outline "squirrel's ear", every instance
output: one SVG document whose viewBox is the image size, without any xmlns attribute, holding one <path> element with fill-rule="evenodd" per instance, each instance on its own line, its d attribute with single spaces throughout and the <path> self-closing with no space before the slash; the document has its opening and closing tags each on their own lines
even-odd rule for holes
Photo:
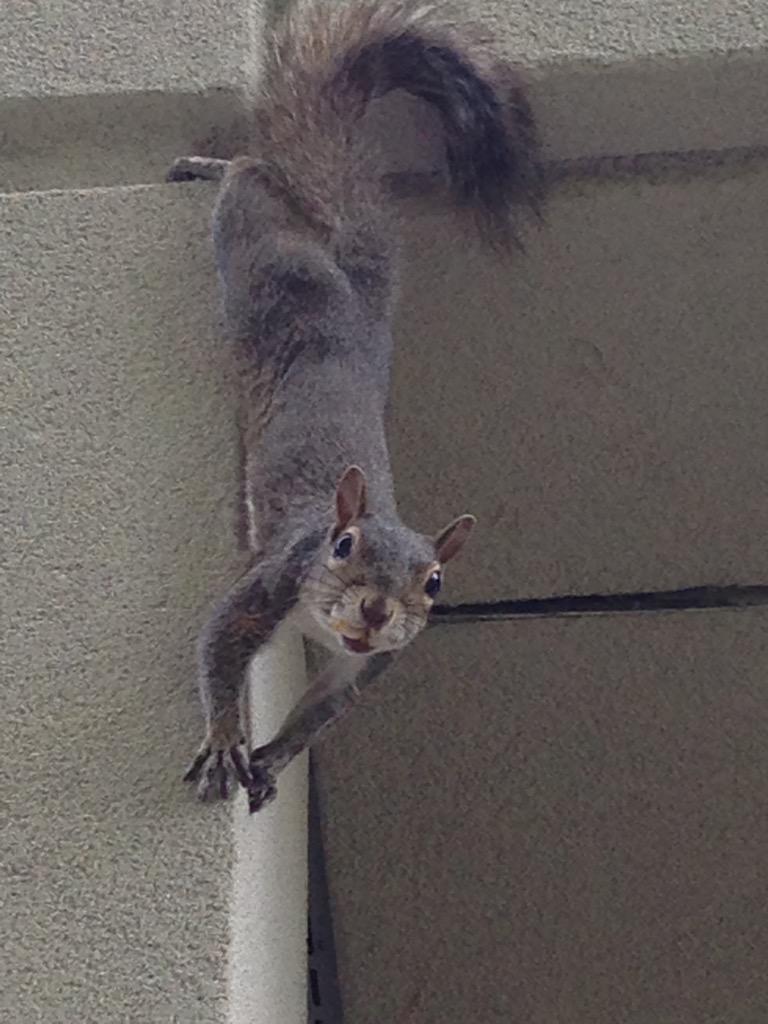
<svg viewBox="0 0 768 1024">
<path fill-rule="evenodd" d="M 438 561 L 442 564 L 446 563 L 458 553 L 464 545 L 475 525 L 476 521 L 475 517 L 471 515 L 462 515 L 452 522 L 437 535 L 434 542 Z"/>
<path fill-rule="evenodd" d="M 343 474 L 337 486 L 336 493 L 336 506 L 337 530 L 344 530 L 350 523 L 364 515 L 366 508 L 366 480 L 363 472 L 358 466 L 351 466 Z"/>
</svg>

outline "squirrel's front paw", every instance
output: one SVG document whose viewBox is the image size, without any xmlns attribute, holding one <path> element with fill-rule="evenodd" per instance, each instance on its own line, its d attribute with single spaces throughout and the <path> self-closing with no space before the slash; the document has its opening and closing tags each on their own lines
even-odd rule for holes
<svg viewBox="0 0 768 1024">
<path fill-rule="evenodd" d="M 274 800 L 277 794 L 276 784 L 274 776 L 267 767 L 261 765 L 255 760 L 251 760 L 250 767 L 250 782 L 248 788 L 249 812 L 254 813 Z"/>
<path fill-rule="evenodd" d="M 184 781 L 197 782 L 197 795 L 202 800 L 221 799 L 226 800 L 230 794 L 233 784 L 239 783 L 250 792 L 251 780 L 246 764 L 241 742 L 226 746 L 213 743 L 208 736 L 184 776 Z"/>
</svg>

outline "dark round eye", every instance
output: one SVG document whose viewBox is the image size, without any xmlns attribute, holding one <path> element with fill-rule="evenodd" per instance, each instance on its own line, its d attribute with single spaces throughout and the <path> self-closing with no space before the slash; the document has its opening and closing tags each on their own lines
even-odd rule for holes
<svg viewBox="0 0 768 1024">
<path fill-rule="evenodd" d="M 334 557 L 338 559 L 345 559 L 350 555 L 353 545 L 353 537 L 349 534 L 343 534 L 337 541 L 334 547 L 333 552 Z"/>
<path fill-rule="evenodd" d="M 441 588 L 441 574 L 439 571 L 435 571 L 428 578 L 425 585 L 425 592 L 430 598 L 434 598 L 437 595 Z"/>
</svg>

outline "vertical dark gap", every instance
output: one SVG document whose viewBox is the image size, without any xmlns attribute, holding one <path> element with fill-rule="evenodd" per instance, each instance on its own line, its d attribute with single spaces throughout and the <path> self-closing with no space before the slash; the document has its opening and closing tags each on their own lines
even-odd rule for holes
<svg viewBox="0 0 768 1024">
<path fill-rule="evenodd" d="M 307 945 L 308 949 L 308 1024 L 343 1024 L 343 1020 L 332 923 L 327 883 L 318 799 L 313 762 L 310 755 L 309 787 L 309 912 Z"/>
</svg>

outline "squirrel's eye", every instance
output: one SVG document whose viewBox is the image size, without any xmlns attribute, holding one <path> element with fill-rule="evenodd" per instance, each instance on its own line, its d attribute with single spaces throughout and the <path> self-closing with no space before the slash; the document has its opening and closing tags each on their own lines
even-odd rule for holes
<svg viewBox="0 0 768 1024">
<path fill-rule="evenodd" d="M 333 556 L 338 559 L 344 559 L 348 557 L 352 550 L 353 544 L 353 537 L 349 534 L 344 534 L 339 538 L 334 547 L 333 552 Z"/>
<path fill-rule="evenodd" d="M 425 592 L 430 598 L 434 598 L 437 595 L 441 588 L 441 574 L 439 571 L 435 571 L 428 578 L 425 585 Z"/>
</svg>

